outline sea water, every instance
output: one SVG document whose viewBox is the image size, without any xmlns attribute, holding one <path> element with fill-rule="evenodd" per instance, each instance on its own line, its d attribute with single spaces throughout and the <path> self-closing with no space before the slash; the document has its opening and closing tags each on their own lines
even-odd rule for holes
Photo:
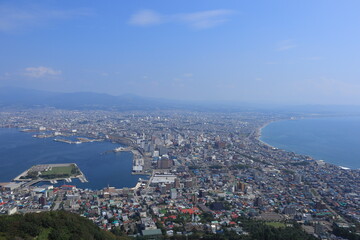
<svg viewBox="0 0 360 240">
<path fill-rule="evenodd" d="M 303 119 L 297 120 L 290 120 L 275 122 L 271 123 L 262 129 L 260 140 L 272 146 L 289 151 L 295 152 L 301 154 L 308 155 L 318 160 L 322 160 L 336 165 L 353 169 L 360 169 L 360 117 L 335 117 L 333 118 Z"/>
<path fill-rule="evenodd" d="M 18 175 L 32 166 L 38 164 L 61 163 L 76 163 L 89 182 L 85 183 L 75 180 L 71 183 L 64 184 L 73 184 L 80 188 L 101 189 L 108 186 L 120 188 L 125 187 L 135 187 L 139 177 L 145 176 L 131 175 L 133 156 L 131 152 L 123 152 L 115 153 L 110 151 L 121 145 L 109 142 L 96 142 L 76 144 L 70 144 L 53 141 L 54 138 L 36 138 L 32 137 L 33 133 L 21 132 L 17 129 L 0 128 L 0 182 L 9 182 Z"/>
</svg>

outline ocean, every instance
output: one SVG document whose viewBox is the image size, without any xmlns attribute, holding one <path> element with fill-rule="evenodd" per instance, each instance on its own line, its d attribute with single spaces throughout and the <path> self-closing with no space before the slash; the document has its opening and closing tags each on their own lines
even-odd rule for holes
<svg viewBox="0 0 360 240">
<path fill-rule="evenodd" d="M 125 187 L 135 187 L 139 177 L 143 178 L 146 176 L 131 175 L 133 156 L 131 152 L 108 153 L 104 153 L 121 145 L 109 142 L 97 142 L 77 144 L 69 144 L 61 142 L 56 142 L 51 138 L 32 138 L 33 133 L 20 132 L 16 129 L 0 128 L 0 182 L 8 182 L 27 169 L 34 165 L 52 163 L 76 163 L 89 181 L 88 183 L 82 183 L 77 179 L 70 183 L 64 184 L 72 184 L 82 188 L 99 189 L 109 186 L 120 188 Z"/>
<path fill-rule="evenodd" d="M 336 165 L 353 169 L 360 169 L 360 117 L 335 117 L 333 118 L 326 118 L 291 120 L 274 122 L 269 124 L 262 129 L 260 140 L 274 147 L 310 156 L 318 160 L 322 160 Z"/>
</svg>

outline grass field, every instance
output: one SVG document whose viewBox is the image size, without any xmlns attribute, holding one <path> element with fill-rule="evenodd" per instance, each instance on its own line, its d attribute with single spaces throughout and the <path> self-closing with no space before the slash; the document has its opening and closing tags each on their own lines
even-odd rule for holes
<svg viewBox="0 0 360 240">
<path fill-rule="evenodd" d="M 53 166 L 51 170 L 44 172 L 41 173 L 42 176 L 53 175 L 67 175 L 71 176 L 72 175 L 72 171 L 75 167 L 76 169 L 75 165 L 70 165 L 68 166 L 54 167 Z"/>
</svg>

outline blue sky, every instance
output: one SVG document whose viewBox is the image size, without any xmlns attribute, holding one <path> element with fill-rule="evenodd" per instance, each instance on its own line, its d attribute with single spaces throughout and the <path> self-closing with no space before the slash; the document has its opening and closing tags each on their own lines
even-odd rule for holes
<svg viewBox="0 0 360 240">
<path fill-rule="evenodd" d="M 14 86 L 45 90 L 69 92 L 84 91 L 107 93 L 114 95 L 129 93 L 144 96 L 173 99 L 298 104 L 360 104 L 360 5 L 360 1 L 305 0 L 301 1 L 210 1 L 179 1 L 175 0 L 113 1 L 68 0 L 16 1 L 0 1 L 0 86 Z"/>
</svg>

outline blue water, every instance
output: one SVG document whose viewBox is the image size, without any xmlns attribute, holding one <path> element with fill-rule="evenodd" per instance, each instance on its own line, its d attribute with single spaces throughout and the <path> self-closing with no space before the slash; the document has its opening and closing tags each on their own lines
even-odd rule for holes
<svg viewBox="0 0 360 240">
<path fill-rule="evenodd" d="M 340 166 L 356 169 L 360 169 L 360 117 L 337 117 L 335 118 L 305 119 L 274 122 L 262 129 L 262 134 L 260 140 L 268 144 L 281 149 L 311 156 L 316 159 L 321 160 Z"/>
<path fill-rule="evenodd" d="M 53 141 L 53 138 L 32 138 L 33 133 L 28 133 L 20 132 L 16 129 L 4 129 L 0 128 L 0 182 L 8 182 L 27 169 L 36 164 L 59 163 L 76 163 L 89 181 L 88 183 L 82 183 L 78 180 L 70 183 L 82 188 L 101 189 L 109 185 L 119 188 L 124 187 L 134 187 L 139 177 L 145 177 L 131 174 L 133 157 L 131 152 L 112 153 L 102 154 L 107 151 L 120 146 L 110 142 L 99 142 L 76 144 L 70 144 Z"/>
</svg>

